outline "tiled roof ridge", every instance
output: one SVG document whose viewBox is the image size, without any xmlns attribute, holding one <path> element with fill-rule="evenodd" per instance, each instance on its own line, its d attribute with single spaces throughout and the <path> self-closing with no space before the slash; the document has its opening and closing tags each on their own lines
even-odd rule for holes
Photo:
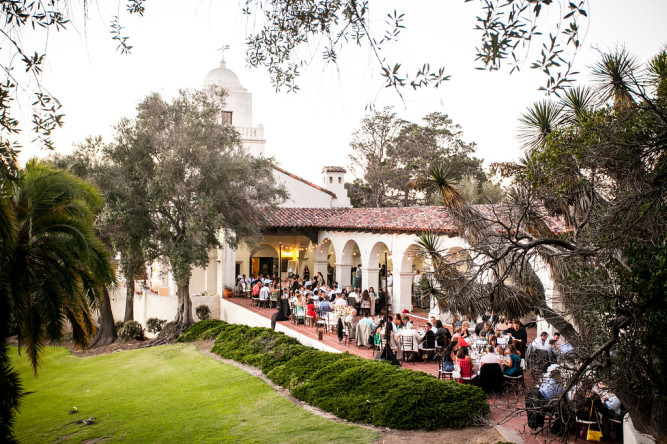
<svg viewBox="0 0 667 444">
<path fill-rule="evenodd" d="M 324 228 L 344 230 L 414 232 L 432 231 L 444 233 L 455 233 L 459 230 L 456 225 L 448 216 L 447 210 L 441 206 L 422 206 L 420 207 L 390 207 L 368 208 L 322 208 L 292 207 L 278 208 L 271 218 L 273 222 L 268 224 L 273 228 L 297 227 L 304 228 Z M 556 234 L 567 229 L 562 220 L 543 214 L 545 221 Z M 490 217 L 492 212 L 502 213 L 502 205 L 490 205 L 475 205 L 483 217 Z"/>
<path fill-rule="evenodd" d="M 330 195 L 335 198 L 337 198 L 336 194 L 331 191 L 326 189 L 311 182 L 301 177 L 287 171 L 273 164 L 274 169 L 294 179 L 302 182 L 318 190 L 326 193 Z"/>
</svg>

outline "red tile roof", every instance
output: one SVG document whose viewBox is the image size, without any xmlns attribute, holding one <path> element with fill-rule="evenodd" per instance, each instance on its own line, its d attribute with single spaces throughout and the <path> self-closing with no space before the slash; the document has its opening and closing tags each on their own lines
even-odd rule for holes
<svg viewBox="0 0 667 444">
<path fill-rule="evenodd" d="M 443 207 L 428 206 L 424 207 L 357 208 L 279 208 L 273 215 L 269 217 L 268 228 L 312 228 L 367 231 L 414 232 L 433 231 L 443 233 L 457 233 L 457 228 Z M 564 221 L 550 217 L 544 218 L 551 229 L 557 233 L 565 230 Z M 492 217 L 494 212 L 491 205 L 477 205 L 484 216 Z"/>
<path fill-rule="evenodd" d="M 337 197 L 335 193 L 317 185 L 316 185 L 309 181 L 285 170 L 281 168 L 274 165 L 273 168 L 278 171 L 294 179 L 302 182 L 318 190 L 326 193 L 330 195 L 335 198 Z"/>
</svg>

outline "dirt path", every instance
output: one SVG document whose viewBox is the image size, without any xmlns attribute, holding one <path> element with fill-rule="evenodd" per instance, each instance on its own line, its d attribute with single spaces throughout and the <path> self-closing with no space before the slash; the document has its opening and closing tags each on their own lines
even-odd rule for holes
<svg viewBox="0 0 667 444">
<path fill-rule="evenodd" d="M 417 430 L 413 431 L 395 430 L 351 422 L 341 419 L 330 413 L 299 400 L 292 396 L 287 389 L 275 384 L 262 373 L 260 369 L 220 357 L 210 351 L 213 341 L 199 341 L 196 344 L 202 353 L 214 359 L 233 366 L 261 379 L 285 398 L 296 405 L 316 415 L 337 422 L 357 425 L 376 431 L 380 434 L 380 438 L 376 443 L 396 444 L 408 442 L 422 442 L 432 444 L 451 444 L 468 443 L 472 444 L 485 443 L 493 443 L 506 440 L 493 426 L 473 427 L 459 430 L 445 429 L 433 431 L 423 431 Z"/>
</svg>

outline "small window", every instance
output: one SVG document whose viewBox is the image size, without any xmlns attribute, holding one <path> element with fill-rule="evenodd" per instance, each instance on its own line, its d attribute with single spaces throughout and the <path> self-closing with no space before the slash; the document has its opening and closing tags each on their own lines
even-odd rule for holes
<svg viewBox="0 0 667 444">
<path fill-rule="evenodd" d="M 339 184 L 342 183 L 342 177 L 338 177 L 338 182 Z"/>
<path fill-rule="evenodd" d="M 232 125 L 232 118 L 233 112 L 229 111 L 223 111 L 222 114 L 222 118 L 223 124 L 230 125 Z"/>
<path fill-rule="evenodd" d="M 329 182 L 332 183 L 333 181 L 333 177 L 330 176 L 329 178 Z"/>
</svg>

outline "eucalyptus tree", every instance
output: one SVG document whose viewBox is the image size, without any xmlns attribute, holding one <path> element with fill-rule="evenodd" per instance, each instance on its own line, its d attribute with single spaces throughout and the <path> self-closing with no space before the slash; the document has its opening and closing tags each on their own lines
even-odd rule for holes
<svg viewBox="0 0 667 444">
<path fill-rule="evenodd" d="M 350 165 L 357 177 L 348 187 L 351 200 L 356 206 L 374 207 L 428 205 L 436 199 L 429 190 L 416 190 L 411 186 L 411 182 L 428 174 L 430 169 L 438 165 L 443 165 L 460 177 L 474 184 L 476 189 L 468 191 L 479 200 L 499 195 L 492 188 L 483 186 L 488 179 L 481 167 L 481 160 L 474 157 L 475 143 L 464 142 L 462 128 L 454 123 L 446 114 L 432 113 L 424 116 L 422 125 L 400 119 L 390 107 L 379 111 L 375 111 L 363 118 L 360 127 L 353 135 L 351 143 L 352 153 L 349 157 Z"/>
<path fill-rule="evenodd" d="M 110 155 L 120 168 L 132 169 L 137 180 L 126 183 L 134 196 L 146 205 L 155 225 L 153 236 L 157 255 L 168 260 L 172 275 L 177 285 L 178 307 L 174 321 L 183 327 L 192 323 L 192 304 L 189 292 L 189 282 L 193 266 L 207 267 L 209 260 L 209 251 L 225 242 L 235 246 L 243 237 L 259 237 L 262 224 L 272 208 L 286 197 L 285 191 L 274 184 L 271 160 L 249 156 L 240 145 L 239 135 L 232 126 L 224 124 L 221 119 L 224 94 L 222 90 L 192 91 L 181 90 L 173 100 L 167 101 L 156 93 L 149 95 L 139 104 L 137 118 L 122 120 L 118 126 Z"/>
<path fill-rule="evenodd" d="M 31 161 L 10 187 L 4 190 L 2 210 L 6 222 L 0 258 L 0 395 L 0 439 L 4 441 L 12 439 L 13 416 L 18 409 L 22 392 L 18 376 L 9 362 L 7 341 L 10 335 L 18 335 L 19 350 L 24 347 L 30 364 L 36 374 L 46 341 L 58 343 L 64 340 L 67 325 L 71 326 L 72 340 L 78 347 L 87 347 L 91 336 L 96 330 L 92 314 L 101 301 L 104 287 L 115 282 L 115 272 L 109 253 L 93 230 L 94 214 L 101 208 L 102 198 L 94 186 L 68 173 Z"/>
</svg>

